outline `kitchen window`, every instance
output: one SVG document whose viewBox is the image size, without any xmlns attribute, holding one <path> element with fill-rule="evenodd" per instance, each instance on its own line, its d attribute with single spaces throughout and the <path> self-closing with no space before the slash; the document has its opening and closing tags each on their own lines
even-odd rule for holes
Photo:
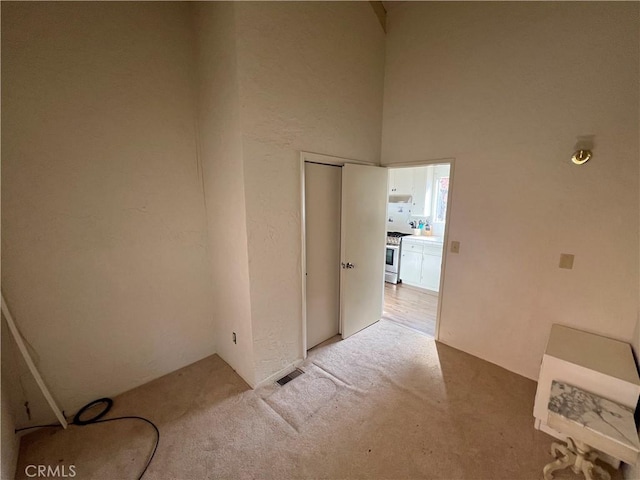
<svg viewBox="0 0 640 480">
<path fill-rule="evenodd" d="M 435 209 L 433 221 L 439 223 L 444 223 L 446 220 L 447 203 L 449 186 L 449 176 L 436 176 L 435 181 L 435 202 L 434 200 Z"/>
</svg>

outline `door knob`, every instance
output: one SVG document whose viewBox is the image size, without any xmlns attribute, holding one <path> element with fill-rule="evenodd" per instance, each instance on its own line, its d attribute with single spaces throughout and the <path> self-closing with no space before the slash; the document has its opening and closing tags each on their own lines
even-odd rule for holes
<svg viewBox="0 0 640 480">
<path fill-rule="evenodd" d="M 348 261 L 345 265 L 344 261 L 343 263 L 341 263 L 343 269 L 351 269 L 355 268 L 355 265 L 349 262 Z"/>
</svg>

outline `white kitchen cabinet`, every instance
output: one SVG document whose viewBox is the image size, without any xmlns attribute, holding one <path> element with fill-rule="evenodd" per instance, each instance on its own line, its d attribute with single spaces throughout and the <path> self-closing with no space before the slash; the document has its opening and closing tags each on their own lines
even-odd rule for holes
<svg viewBox="0 0 640 480">
<path fill-rule="evenodd" d="M 429 171 L 433 172 L 433 167 L 419 167 L 414 169 L 413 180 L 413 196 L 412 215 L 419 216 L 428 216 L 427 207 L 430 212 L 431 202 L 429 201 L 427 206 L 427 196 L 428 174 Z"/>
<path fill-rule="evenodd" d="M 413 195 L 414 182 L 413 177 L 415 168 L 398 168 L 389 170 L 389 195 Z"/>
<path fill-rule="evenodd" d="M 421 167 L 401 168 L 389 169 L 388 194 L 398 196 L 411 196 L 412 200 L 409 206 L 411 215 L 419 217 L 431 217 L 431 223 L 444 223 L 446 212 L 446 201 L 447 189 L 450 166 L 446 165 L 432 165 Z M 407 202 L 406 198 L 400 201 Z"/>
<path fill-rule="evenodd" d="M 439 291 L 442 256 L 424 252 L 422 256 L 421 277 L 421 286 L 433 291 Z"/>
<path fill-rule="evenodd" d="M 405 283 L 412 285 L 419 285 L 421 280 L 422 257 L 422 253 L 411 251 L 403 251 L 400 262 L 400 279 Z"/>
<path fill-rule="evenodd" d="M 400 264 L 400 280 L 408 285 L 424 288 L 435 292 L 439 292 L 439 287 L 441 271 L 442 251 L 442 244 L 408 237 L 404 237 L 402 241 L 402 252 Z"/>
<path fill-rule="evenodd" d="M 392 195 L 399 194 L 397 191 L 397 179 L 396 181 L 398 169 L 391 169 L 389 170 L 388 191 L 389 195 Z"/>
<path fill-rule="evenodd" d="M 421 216 L 426 216 L 431 215 L 432 189 L 434 166 L 427 166 L 423 167 L 407 168 L 389 169 L 389 195 L 412 195 L 411 211 L 412 215 Z"/>
</svg>

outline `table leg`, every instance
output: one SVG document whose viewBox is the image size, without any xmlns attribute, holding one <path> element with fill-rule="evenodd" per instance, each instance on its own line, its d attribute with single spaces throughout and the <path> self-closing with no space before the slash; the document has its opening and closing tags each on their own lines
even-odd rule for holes
<svg viewBox="0 0 640 480">
<path fill-rule="evenodd" d="M 561 470 L 575 464 L 576 458 L 576 454 L 572 452 L 565 446 L 555 442 L 551 446 L 551 453 L 556 459 L 555 461 L 551 462 L 544 467 L 543 472 L 544 480 L 553 480 L 553 471 Z"/>
<path fill-rule="evenodd" d="M 585 480 L 595 480 L 594 473 L 602 480 L 612 480 L 608 472 L 594 463 L 597 457 L 597 452 L 592 451 L 591 447 L 583 442 L 579 441 L 574 442 L 571 438 L 567 438 L 567 446 L 554 442 L 551 447 L 551 454 L 557 459 L 543 467 L 543 474 L 544 480 L 553 480 L 553 472 L 569 467 L 576 473 L 583 473 Z"/>
<path fill-rule="evenodd" d="M 603 468 L 597 465 L 593 464 L 592 465 L 593 471 L 597 472 L 597 473 L 600 477 L 603 480 L 611 480 L 611 477 L 609 473 Z"/>
</svg>

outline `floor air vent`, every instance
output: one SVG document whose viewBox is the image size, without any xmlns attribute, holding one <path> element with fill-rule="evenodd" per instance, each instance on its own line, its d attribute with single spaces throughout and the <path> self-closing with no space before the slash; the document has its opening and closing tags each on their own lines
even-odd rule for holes
<svg viewBox="0 0 640 480">
<path fill-rule="evenodd" d="M 295 369 L 295 370 L 275 382 L 282 386 L 304 373 L 303 371 L 299 369 Z"/>
</svg>

